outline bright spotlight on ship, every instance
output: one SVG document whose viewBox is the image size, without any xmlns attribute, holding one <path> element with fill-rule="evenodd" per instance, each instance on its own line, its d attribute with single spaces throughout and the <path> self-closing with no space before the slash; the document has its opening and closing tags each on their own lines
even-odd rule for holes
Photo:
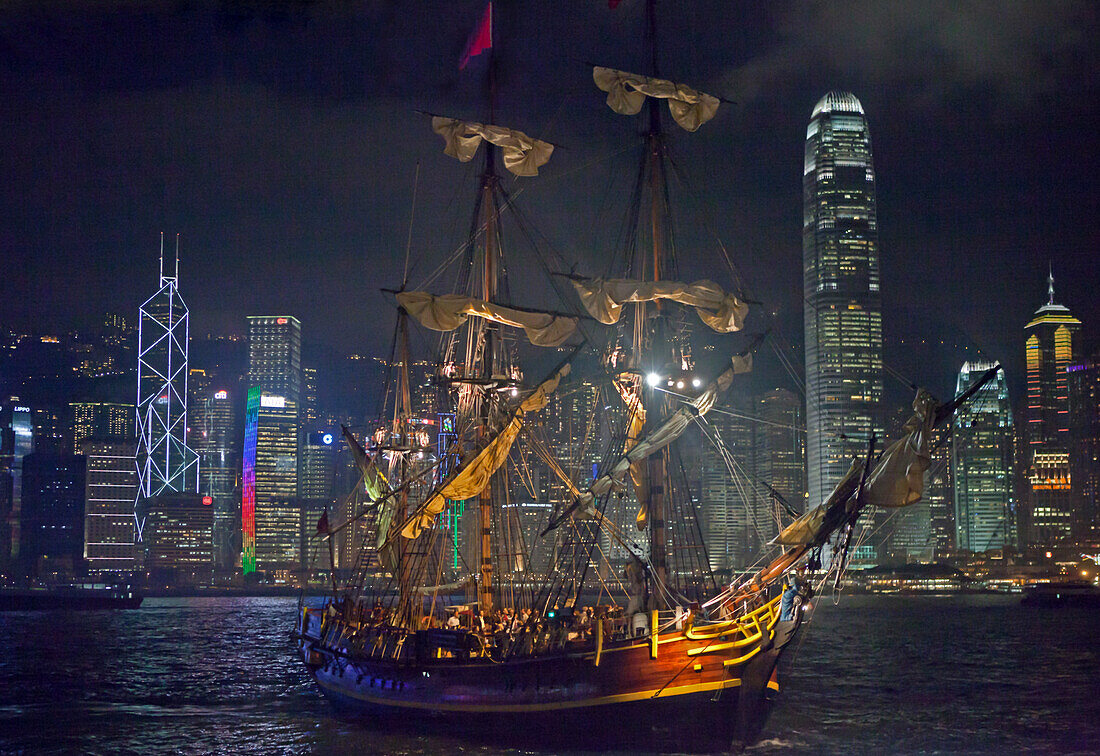
<svg viewBox="0 0 1100 756">
<path fill-rule="evenodd" d="M 649 373 L 646 377 L 646 382 L 649 386 L 654 387 L 660 382 L 661 378 L 658 374 L 654 373 Z"/>
<path fill-rule="evenodd" d="M 697 388 L 701 387 L 702 383 L 701 379 L 696 377 L 692 379 L 692 386 L 696 388 Z"/>
<path fill-rule="evenodd" d="M 676 388 L 678 389 L 682 389 L 686 386 L 685 385 L 683 381 L 678 381 L 676 384 Z"/>
</svg>

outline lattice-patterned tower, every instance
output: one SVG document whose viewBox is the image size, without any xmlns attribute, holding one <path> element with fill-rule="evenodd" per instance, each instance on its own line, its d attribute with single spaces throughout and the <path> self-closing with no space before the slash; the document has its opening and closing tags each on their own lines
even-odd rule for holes
<svg viewBox="0 0 1100 756">
<path fill-rule="evenodd" d="M 136 460 L 139 483 L 135 512 L 137 538 L 140 542 L 144 521 L 142 503 L 147 499 L 169 492 L 198 491 L 198 454 L 186 445 L 189 323 L 188 309 L 178 291 L 178 240 L 172 275 L 165 275 L 163 233 L 161 239 L 159 290 L 139 308 L 139 350 L 137 408 L 137 447 Z"/>
</svg>

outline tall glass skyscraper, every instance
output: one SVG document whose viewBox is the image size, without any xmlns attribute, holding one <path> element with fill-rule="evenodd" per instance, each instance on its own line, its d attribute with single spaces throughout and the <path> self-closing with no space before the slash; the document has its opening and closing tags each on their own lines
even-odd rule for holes
<svg viewBox="0 0 1100 756">
<path fill-rule="evenodd" d="M 883 391 L 882 330 L 875 185 L 870 134 L 862 106 L 854 94 L 830 91 L 814 107 L 806 136 L 804 171 L 804 312 L 806 367 L 808 496 L 810 506 L 820 504 L 849 469 L 853 457 L 865 457 L 870 435 L 875 432 L 879 451 L 884 443 L 880 405 Z"/>
<path fill-rule="evenodd" d="M 982 552 L 1016 545 L 1016 519 L 1013 477 L 1013 422 L 1004 372 L 1000 370 L 995 378 L 984 386 L 955 412 L 952 431 L 952 466 L 955 491 L 956 547 L 961 551 Z M 986 371 L 993 367 L 993 363 L 967 362 L 962 366 L 957 379 L 956 396 L 965 391 Z"/>
</svg>

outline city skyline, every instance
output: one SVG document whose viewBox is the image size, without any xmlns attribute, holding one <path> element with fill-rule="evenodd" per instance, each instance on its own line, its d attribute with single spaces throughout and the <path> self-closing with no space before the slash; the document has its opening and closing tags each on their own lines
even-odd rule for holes
<svg viewBox="0 0 1100 756">
<path fill-rule="evenodd" d="M 469 173 L 446 160 L 418 109 L 476 116 L 485 110 L 475 75 L 458 71 L 457 58 L 482 4 L 462 1 L 437 10 L 437 24 L 423 24 L 399 9 L 235 6 L 137 12 L 127 5 L 4 10 L 2 79 L 18 117 L 7 131 L 3 167 L 12 180 L 0 194 L 0 228 L 13 264 L 2 285 L 0 321 L 16 329 L 80 327 L 106 310 L 133 311 L 154 259 L 157 232 L 181 233 L 182 288 L 188 292 L 193 333 L 243 333 L 245 314 L 295 312 L 316 341 L 347 351 L 381 352 L 372 322 L 393 312 L 377 287 L 401 283 L 417 163 L 421 170 L 409 278 L 422 279 L 453 246 L 452 186 Z M 1086 166 L 1094 161 L 1096 51 L 1087 43 L 1097 15 L 1088 4 L 1022 4 L 1009 11 L 841 4 L 824 7 L 724 5 L 713 28 L 701 28 L 691 14 L 666 13 L 669 33 L 689 32 L 701 40 L 690 56 L 666 55 L 661 68 L 731 100 L 698 145 L 670 142 L 689 175 L 703 175 L 701 156 L 724 144 L 703 200 L 754 298 L 764 302 L 789 340 L 799 331 L 798 156 L 807 109 L 827 90 L 846 89 L 861 99 L 875 126 L 886 361 L 907 378 L 948 394 L 958 367 L 967 359 L 1001 359 L 1015 396 L 1024 379 L 1014 335 L 1042 296 L 1043 276 L 1052 264 L 1062 300 L 1086 323 L 1100 321 L 1100 305 L 1087 295 L 1096 193 Z M 615 153 L 625 132 L 608 122 L 581 59 L 630 66 L 642 15 L 633 5 L 566 4 L 548 17 L 521 3 L 500 13 L 496 45 L 502 61 L 500 119 L 566 147 L 538 181 L 523 182 L 525 207 L 558 250 L 593 249 L 576 262 L 585 273 L 598 271 L 608 244 L 587 238 L 598 188 L 623 171 Z M 762 331 L 768 319 L 750 316 L 750 327 Z"/>
</svg>

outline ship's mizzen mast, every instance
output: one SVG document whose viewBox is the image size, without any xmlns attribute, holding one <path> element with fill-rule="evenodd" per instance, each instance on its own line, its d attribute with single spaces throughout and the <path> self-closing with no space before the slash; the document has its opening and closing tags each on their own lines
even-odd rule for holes
<svg viewBox="0 0 1100 756">
<path fill-rule="evenodd" d="M 494 205 L 494 191 L 497 180 L 495 172 L 495 145 L 488 143 L 485 152 L 485 168 L 482 179 L 480 210 L 481 214 L 481 225 L 484 231 L 482 297 L 485 301 L 493 303 L 497 295 L 497 267 L 496 263 L 497 247 L 496 209 Z M 492 498 L 494 483 L 491 479 L 478 498 L 479 544 L 479 557 L 478 604 L 482 612 L 491 612 L 493 607 L 492 522 L 493 509 Z M 486 386 L 491 385 L 496 358 L 494 347 L 494 327 L 487 323 L 479 323 L 480 332 L 484 339 L 482 358 L 483 377 L 487 380 Z M 479 443 L 486 444 L 491 404 L 487 391 L 483 394 L 481 408 L 481 424 L 478 431 Z M 490 90 L 489 97 L 491 114 L 493 99 L 493 62 L 490 58 Z"/>
</svg>

